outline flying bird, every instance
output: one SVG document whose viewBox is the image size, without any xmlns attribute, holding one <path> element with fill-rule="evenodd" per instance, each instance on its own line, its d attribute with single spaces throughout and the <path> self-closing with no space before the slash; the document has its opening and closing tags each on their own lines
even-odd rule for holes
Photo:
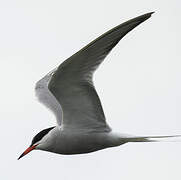
<svg viewBox="0 0 181 180">
<path fill-rule="evenodd" d="M 60 154 L 79 154 L 88 153 L 107 148 L 121 145 L 130 142 L 148 142 L 157 141 L 161 138 L 177 137 L 175 136 L 137 136 L 118 133 L 113 132 L 109 125 L 107 123 L 100 100 L 94 86 L 93 80 L 92 80 L 94 72 L 105 58 L 116 45 L 127 33 L 152 16 L 153 11 L 130 20 L 114 28 L 102 35 L 74 54 L 36 83 L 35 91 L 40 102 L 41 102 L 53 112 L 57 121 L 57 126 L 51 127 L 43 130 L 34 137 L 31 144 L 18 159 L 19 159 L 33 150 L 42 150 Z"/>
</svg>

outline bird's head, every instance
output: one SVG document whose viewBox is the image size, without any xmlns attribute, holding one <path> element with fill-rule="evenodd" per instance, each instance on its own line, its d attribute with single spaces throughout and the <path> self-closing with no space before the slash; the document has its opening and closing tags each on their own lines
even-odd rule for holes
<svg viewBox="0 0 181 180">
<path fill-rule="evenodd" d="M 40 149 L 37 147 L 44 145 L 46 143 L 48 138 L 48 133 L 55 127 L 50 127 L 52 128 L 48 128 L 41 131 L 35 136 L 34 137 L 30 146 L 22 153 L 18 159 L 18 160 L 30 152 L 35 149 Z"/>
</svg>

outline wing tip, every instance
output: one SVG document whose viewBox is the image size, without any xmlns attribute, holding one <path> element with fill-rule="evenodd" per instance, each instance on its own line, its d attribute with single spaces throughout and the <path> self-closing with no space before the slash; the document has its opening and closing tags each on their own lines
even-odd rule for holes
<svg viewBox="0 0 181 180">
<path fill-rule="evenodd" d="M 154 15 L 155 11 L 153 11 L 146 14 L 150 17 L 151 17 L 153 13 Z"/>
<path fill-rule="evenodd" d="M 143 21 L 151 17 L 153 13 L 154 14 L 156 12 L 153 11 L 148 13 L 147 13 L 140 16 L 137 18 L 141 17 L 139 18 L 143 18 Z"/>
<path fill-rule="evenodd" d="M 147 13 L 151 15 L 155 13 L 155 11 L 154 11 Z"/>
<path fill-rule="evenodd" d="M 128 21 L 126 22 L 128 23 L 133 22 L 137 22 L 137 26 L 138 25 L 143 22 L 150 18 L 151 17 L 153 13 L 156 13 L 153 11 L 148 13 L 147 13 L 139 16 Z"/>
</svg>

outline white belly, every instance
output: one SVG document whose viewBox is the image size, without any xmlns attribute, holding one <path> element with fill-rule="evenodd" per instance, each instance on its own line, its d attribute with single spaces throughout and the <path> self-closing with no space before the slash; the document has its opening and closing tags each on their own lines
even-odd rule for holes
<svg viewBox="0 0 181 180">
<path fill-rule="evenodd" d="M 51 150 L 52 152 L 62 154 L 77 154 L 88 153 L 106 148 L 120 145 L 126 143 L 124 142 L 120 142 L 120 138 L 112 135 L 111 133 L 80 133 L 76 132 L 78 133 L 63 133 L 57 138 L 55 148 Z"/>
</svg>

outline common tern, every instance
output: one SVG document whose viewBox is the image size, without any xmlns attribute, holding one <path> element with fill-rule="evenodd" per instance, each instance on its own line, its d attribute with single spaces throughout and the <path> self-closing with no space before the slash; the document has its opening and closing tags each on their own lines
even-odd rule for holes
<svg viewBox="0 0 181 180">
<path fill-rule="evenodd" d="M 137 17 L 117 26 L 99 37 L 90 43 L 82 49 L 70 57 L 40 80 L 36 84 L 35 90 L 38 99 L 54 113 L 57 121 L 57 126 L 45 129 L 38 133 L 33 139 L 31 144 L 18 159 L 19 159 L 34 149 L 47 151 L 60 154 L 79 154 L 88 153 L 106 148 L 117 146 L 130 142 L 148 142 L 157 141 L 161 138 L 177 137 L 175 136 L 138 136 L 114 133 L 107 123 L 105 117 L 100 100 L 95 90 L 92 78 L 94 72 L 109 53 L 116 45 L 127 33 L 146 20 L 151 17 L 153 12 L 151 12 Z"/>
</svg>

